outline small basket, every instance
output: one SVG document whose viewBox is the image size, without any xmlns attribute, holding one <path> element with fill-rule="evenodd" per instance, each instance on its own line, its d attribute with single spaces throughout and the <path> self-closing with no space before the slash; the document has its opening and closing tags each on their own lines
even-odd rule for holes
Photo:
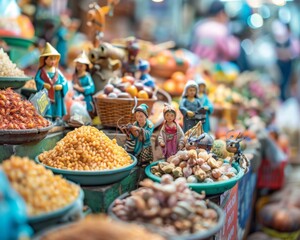
<svg viewBox="0 0 300 240">
<path fill-rule="evenodd" d="M 270 189 L 275 190 L 282 188 L 285 179 L 284 176 L 284 170 L 287 163 L 287 161 L 285 161 L 281 162 L 278 166 L 273 167 L 270 162 L 266 159 L 263 159 L 261 163 L 260 167 L 258 171 L 258 175 L 257 186 L 259 189 L 266 188 Z"/>
<path fill-rule="evenodd" d="M 118 120 L 120 125 L 125 124 L 132 123 L 135 121 L 134 114 L 132 114 L 132 110 L 135 104 L 134 99 L 122 98 L 101 98 L 97 97 L 104 92 L 100 91 L 93 96 L 94 101 L 96 108 L 97 114 L 101 120 L 101 124 L 106 127 L 117 127 Z M 148 105 L 148 114 L 150 115 L 153 106 L 157 99 L 137 99 L 137 106 L 143 103 Z"/>
</svg>

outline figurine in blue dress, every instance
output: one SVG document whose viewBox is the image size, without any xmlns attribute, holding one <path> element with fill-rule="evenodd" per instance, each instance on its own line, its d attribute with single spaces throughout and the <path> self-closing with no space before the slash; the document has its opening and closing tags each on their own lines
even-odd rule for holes
<svg viewBox="0 0 300 240">
<path fill-rule="evenodd" d="M 43 51 L 39 59 L 39 68 L 35 77 L 36 86 L 38 91 L 43 90 L 41 89 L 46 89 L 48 93 L 48 97 L 50 101 L 50 106 L 46 112 L 45 117 L 49 120 L 53 121 L 55 125 L 63 125 L 62 117 L 66 114 L 66 108 L 64 100 L 65 95 L 67 94 L 68 88 L 67 80 L 65 78 L 58 68 L 58 64 L 60 59 L 60 55 L 57 51 L 51 44 L 47 42 Z"/>
<path fill-rule="evenodd" d="M 76 68 L 75 72 L 73 76 L 73 87 L 76 92 L 75 91 L 75 96 L 78 95 L 82 94 L 86 103 L 86 107 L 91 117 L 93 117 L 95 112 L 95 107 L 94 107 L 92 95 L 93 95 L 95 91 L 95 87 L 94 82 L 89 72 L 89 69 L 91 64 L 85 52 L 82 52 L 74 61 L 76 64 Z"/>
<path fill-rule="evenodd" d="M 197 116 L 198 116 L 198 113 L 202 108 L 201 102 L 198 96 L 198 86 L 196 82 L 191 80 L 190 79 L 185 86 L 179 108 L 181 112 L 183 115 L 183 131 L 186 132 L 197 124 L 200 120 Z"/>
<path fill-rule="evenodd" d="M 139 70 L 141 73 L 140 79 L 142 84 L 144 85 L 152 88 L 153 90 L 155 87 L 155 82 L 152 76 L 149 74 L 150 70 L 150 66 L 148 61 L 144 60 L 140 60 L 139 63 Z"/>
<path fill-rule="evenodd" d="M 198 90 L 199 90 L 198 94 L 201 104 L 204 108 L 206 111 L 206 115 L 205 120 L 203 123 L 203 128 L 204 132 L 209 132 L 210 130 L 210 126 L 209 117 L 213 112 L 214 108 L 212 103 L 209 99 L 206 93 L 206 84 L 204 80 L 201 77 L 196 80 L 196 81 L 198 85 Z"/>
</svg>

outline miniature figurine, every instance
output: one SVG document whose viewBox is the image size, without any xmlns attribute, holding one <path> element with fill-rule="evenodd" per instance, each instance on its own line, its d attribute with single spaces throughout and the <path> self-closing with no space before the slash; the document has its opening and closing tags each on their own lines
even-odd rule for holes
<svg viewBox="0 0 300 240">
<path fill-rule="evenodd" d="M 150 74 L 149 75 L 150 70 L 150 66 L 148 61 L 144 60 L 140 60 L 139 63 L 139 70 L 141 73 L 140 79 L 142 84 L 146 86 L 151 87 L 153 89 L 155 88 L 155 84 L 154 80 Z"/>
<path fill-rule="evenodd" d="M 86 107 L 89 114 L 92 118 L 94 116 L 95 110 L 92 97 L 95 91 L 95 86 L 92 78 L 89 72 L 90 62 L 85 52 L 82 52 L 74 61 L 76 64 L 76 68 L 75 72 L 73 76 L 73 87 L 76 92 L 75 96 L 81 95 L 80 94 L 84 95 L 84 99 L 86 103 Z"/>
<path fill-rule="evenodd" d="M 201 78 L 199 78 L 198 80 L 197 78 L 198 90 L 199 90 L 198 94 L 201 104 L 202 108 L 203 106 L 206 111 L 206 113 L 205 120 L 201 123 L 203 123 L 203 128 L 204 132 L 208 132 L 210 131 L 210 127 L 209 116 L 210 115 L 212 114 L 214 109 L 213 106 L 212 102 L 209 99 L 206 92 L 206 85 L 205 81 Z"/>
<path fill-rule="evenodd" d="M 171 106 L 167 104 L 165 104 L 163 111 L 164 118 L 165 120 L 163 124 L 158 137 L 158 141 L 162 149 L 165 159 L 175 154 L 184 147 L 184 135 L 183 131 L 179 125 L 176 121 L 176 113 L 175 109 Z"/>
<path fill-rule="evenodd" d="M 182 96 L 182 100 L 181 100 L 179 109 L 183 115 L 184 119 L 183 118 L 184 124 L 183 128 L 184 132 L 186 132 L 193 127 L 200 121 L 203 120 L 202 107 L 201 102 L 198 96 L 198 86 L 196 82 L 194 81 L 188 81 L 186 85 L 185 86 L 184 91 Z"/>
<path fill-rule="evenodd" d="M 148 107 L 146 104 L 142 104 L 135 108 L 134 112 L 136 120 L 132 125 L 129 125 L 130 139 L 135 141 L 135 144 L 133 154 L 137 157 L 138 161 L 138 165 L 144 167 L 153 161 L 153 153 L 151 143 L 151 137 L 154 129 L 154 125 L 153 124 L 148 118 Z"/>
<path fill-rule="evenodd" d="M 233 153 L 234 155 L 231 159 L 231 163 L 234 162 L 238 163 L 243 170 L 244 168 L 245 173 L 247 173 L 250 165 L 248 158 L 243 154 L 241 148 L 240 143 L 244 138 L 242 137 L 242 133 L 239 133 L 236 137 L 233 135 L 228 136 L 229 133 L 234 131 L 233 129 L 226 134 L 226 149 L 229 153 Z"/>
<path fill-rule="evenodd" d="M 127 61 L 123 63 L 123 75 L 129 75 L 135 77 L 135 75 L 138 70 L 137 56 L 139 52 L 140 48 L 138 42 L 134 37 L 131 37 L 127 39 L 126 43 L 127 57 Z"/>
<path fill-rule="evenodd" d="M 49 100 L 50 98 L 50 106 L 46 112 L 45 116 L 48 120 L 54 121 L 55 125 L 63 125 L 62 117 L 66 114 L 66 107 L 64 102 L 64 98 L 68 90 L 68 86 L 67 81 L 63 75 L 58 68 L 59 58 L 60 60 L 60 55 L 55 48 L 53 48 L 51 44 L 47 42 L 45 47 L 39 59 L 39 68 L 35 77 L 36 86 L 38 91 L 43 89 L 47 89 Z"/>
</svg>

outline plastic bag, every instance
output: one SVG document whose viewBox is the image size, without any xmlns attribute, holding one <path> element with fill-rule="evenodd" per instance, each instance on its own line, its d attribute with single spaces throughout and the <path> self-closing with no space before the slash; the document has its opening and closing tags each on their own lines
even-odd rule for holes
<svg viewBox="0 0 300 240">
<path fill-rule="evenodd" d="M 92 122 L 92 120 L 86 108 L 85 102 L 76 101 L 75 100 L 71 106 L 70 113 L 70 119 L 69 123 L 75 125 L 90 125 Z"/>
</svg>

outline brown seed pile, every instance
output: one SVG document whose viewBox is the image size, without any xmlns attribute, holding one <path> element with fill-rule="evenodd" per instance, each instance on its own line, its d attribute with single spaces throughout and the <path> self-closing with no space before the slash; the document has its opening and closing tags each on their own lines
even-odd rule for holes
<svg viewBox="0 0 300 240">
<path fill-rule="evenodd" d="M 22 99 L 20 95 L 9 88 L 5 90 L 0 90 L 0 129 L 26 129 L 41 128 L 49 126 L 50 122 L 45 119 L 40 115 L 39 115 L 34 106 L 31 102 Z"/>
<path fill-rule="evenodd" d="M 21 158 L 13 155 L 10 159 L 4 161 L 1 166 L 8 178 L 12 186 L 26 202 L 28 216 L 34 216 L 57 210 L 66 206 L 74 202 L 79 194 L 79 187 L 76 185 L 68 182 L 59 175 L 54 175 L 51 171 L 46 169 L 42 166 L 27 158 Z"/>
<path fill-rule="evenodd" d="M 88 126 L 83 126 L 70 132 L 61 140 L 57 143 L 54 149 L 45 152 L 39 155 L 39 159 L 42 163 L 55 168 L 73 170 L 85 170 L 92 171 L 107 170 L 119 168 L 126 166 L 132 163 L 132 159 L 122 147 L 118 146 L 115 139 L 111 140 L 101 131 L 94 127 Z"/>
<path fill-rule="evenodd" d="M 12 63 L 8 55 L 4 52 L 2 48 L 0 48 L 0 77 L 26 77 L 26 76 L 23 71 L 19 69 L 16 65 L 17 64 Z"/>
</svg>

